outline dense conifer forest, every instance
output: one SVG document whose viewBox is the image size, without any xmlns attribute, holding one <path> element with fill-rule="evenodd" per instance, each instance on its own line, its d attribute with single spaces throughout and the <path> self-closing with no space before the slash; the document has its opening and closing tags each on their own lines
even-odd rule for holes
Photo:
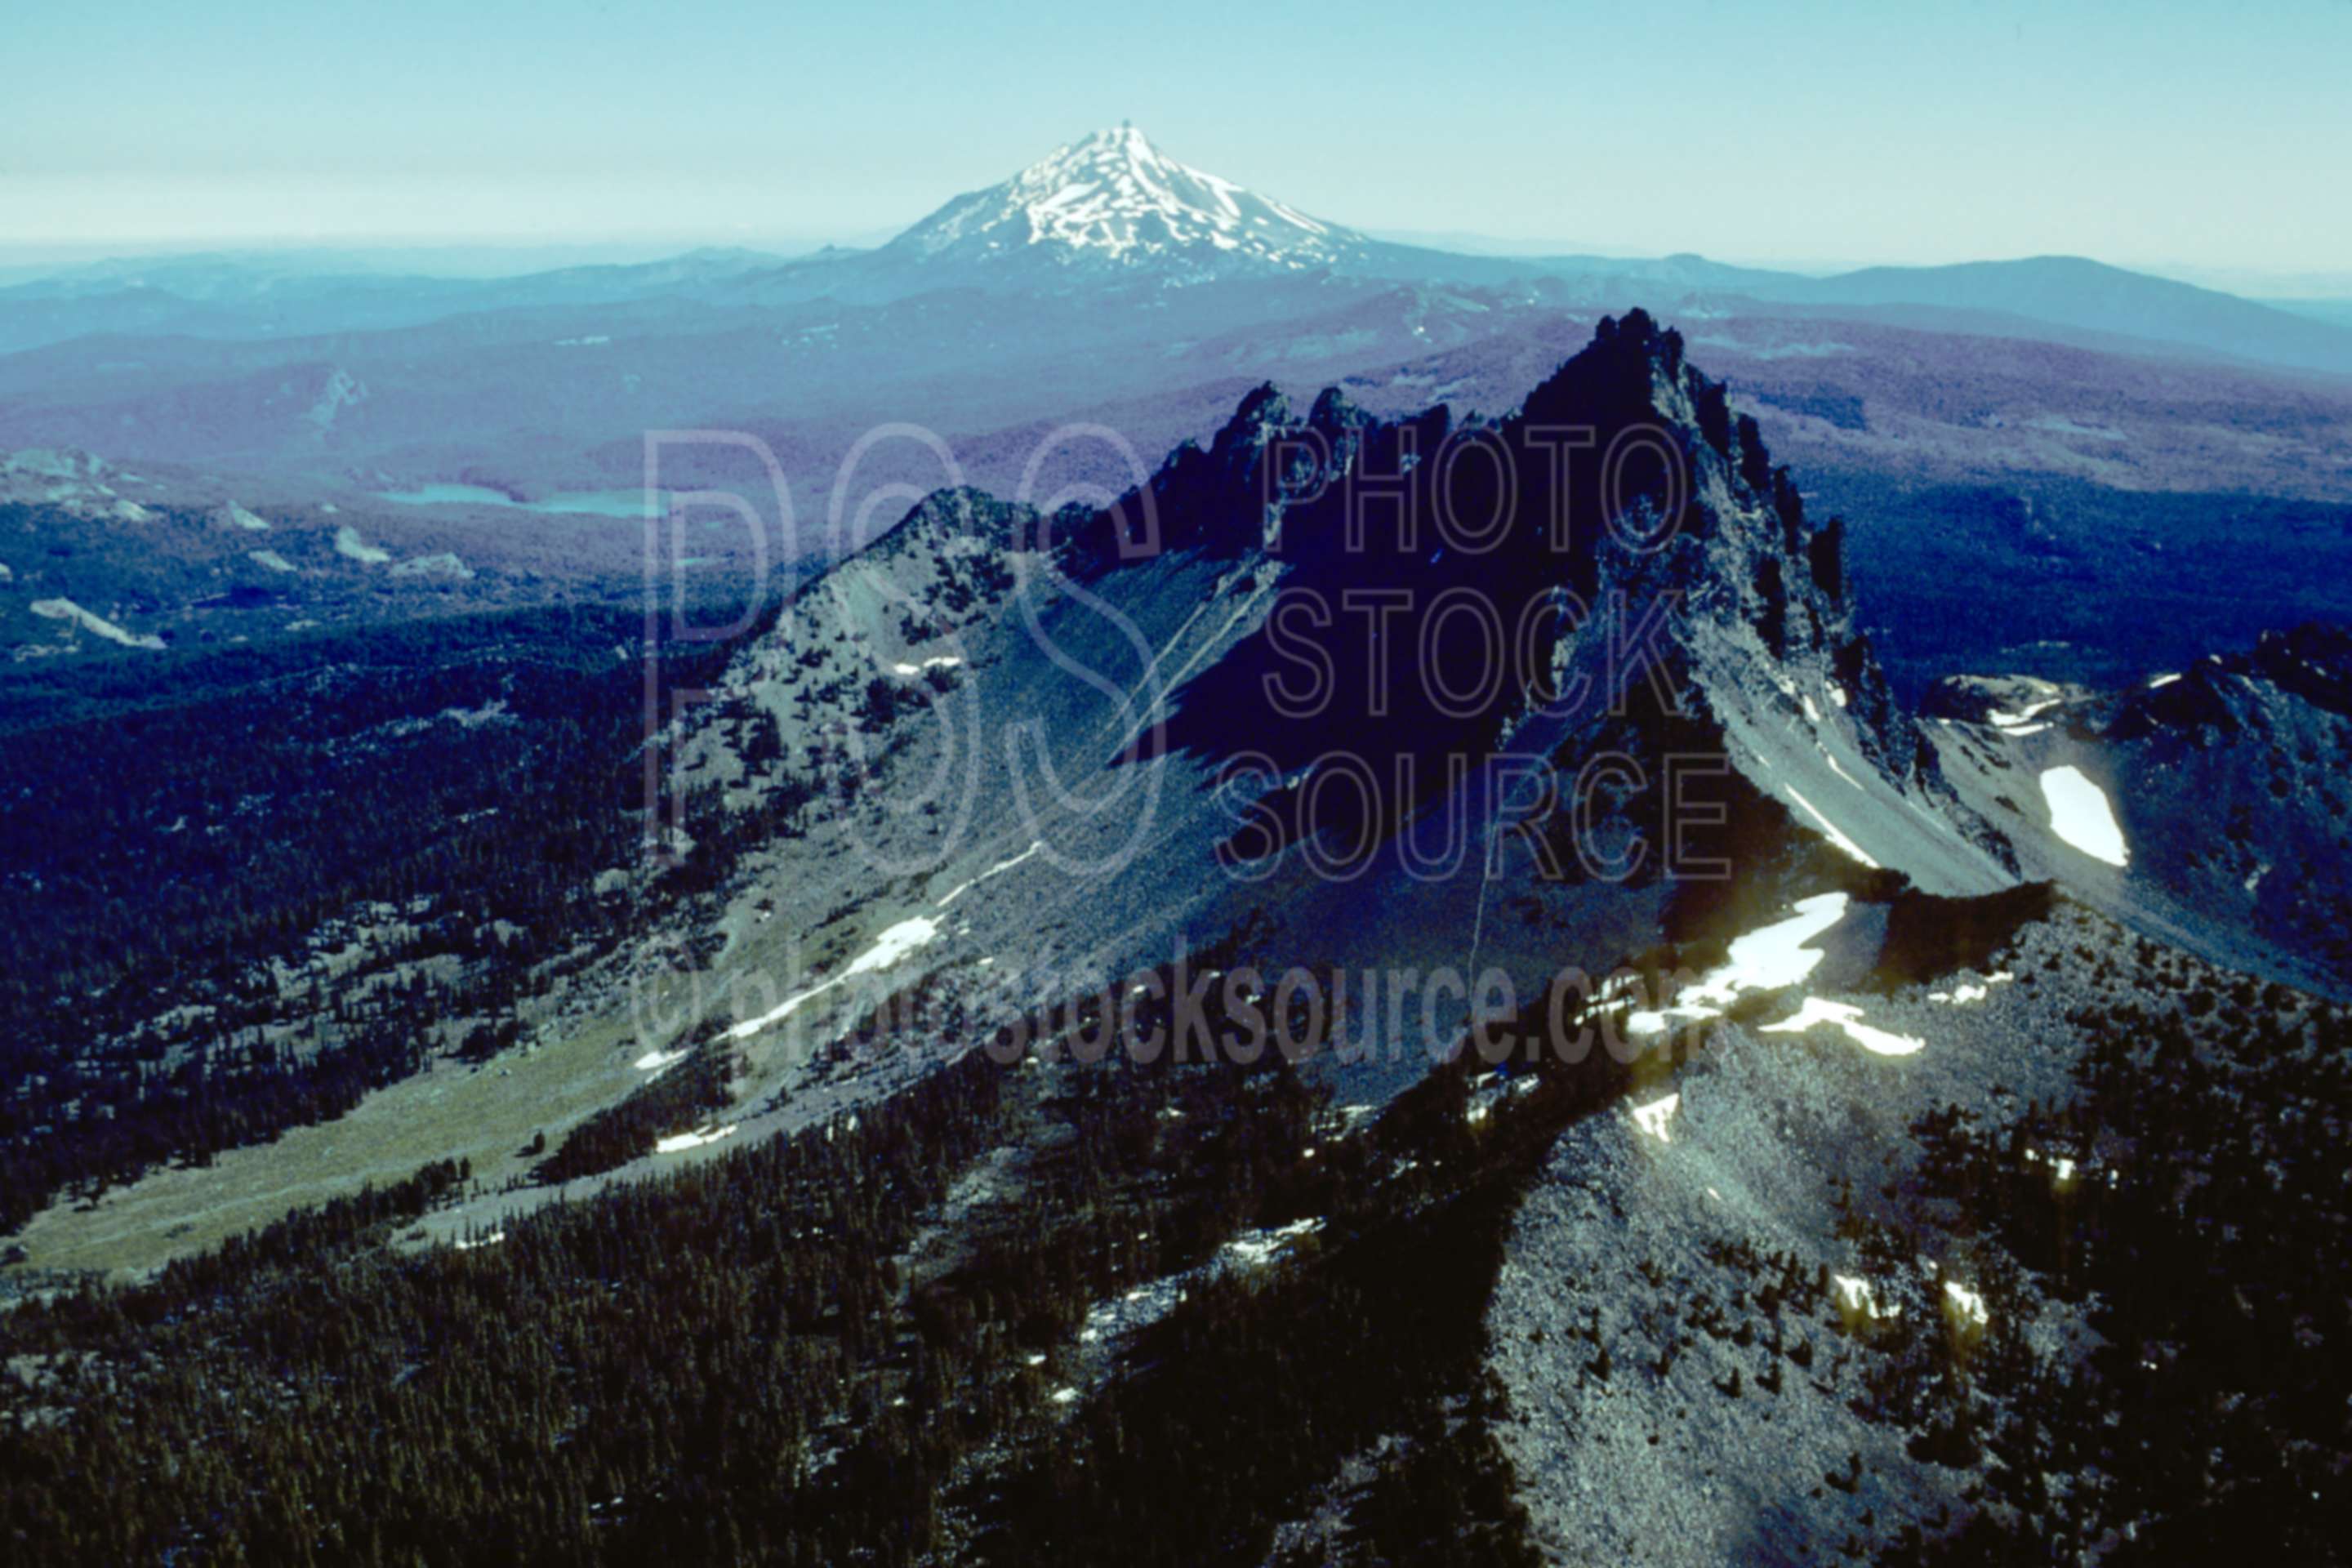
<svg viewBox="0 0 2352 1568">
<path fill-rule="evenodd" d="M 632 611 L 579 607 L 467 617 L 160 658 L 132 671 L 116 662 L 13 671 L 5 677 L 8 732 L 0 747 L 0 891 L 16 916 L 0 974 L 0 1070 L 14 1091 L 0 1103 L 0 1231 L 15 1228 L 60 1189 L 84 1196 L 168 1160 L 196 1160 L 344 1111 L 368 1091 L 417 1071 L 436 1050 L 478 1059 L 517 1038 L 516 1007 L 607 942 L 719 883 L 736 851 L 787 823 L 802 795 L 781 793 L 772 811 L 718 816 L 700 799 L 684 804 L 702 852 L 656 881 L 597 893 L 598 872 L 643 863 L 644 717 L 649 667 L 665 712 L 669 688 L 708 683 L 736 645 L 683 642 L 646 661 L 643 616 Z"/>
<path fill-rule="evenodd" d="M 465 1187 L 465 1172 L 436 1164 L 399 1187 L 300 1215 L 131 1289 L 91 1288 L 20 1306 L 0 1321 L 10 1396 L 0 1448 L 0 1535 L 27 1560 L 214 1563 L 923 1562 L 950 1552 L 997 1562 L 1245 1562 L 1265 1554 L 1282 1510 L 1356 1449 L 1386 1435 L 1404 1457 L 1348 1514 L 1348 1536 L 1385 1561 L 1528 1562 L 1506 1466 L 1485 1435 L 1480 1317 L 1516 1189 L 1562 1121 L 1608 1100 L 1607 1075 L 1523 1073 L 1524 1091 L 1500 1095 L 1475 1053 L 1459 1057 L 1367 1127 L 1339 1114 L 1277 1054 L 1254 1066 L 1084 1062 L 1050 1038 L 1011 1067 L 974 1050 L 873 1110 L 533 1217 L 457 1249 L 403 1246 L 410 1222 Z M 1136 1330 L 1133 1378 L 1109 1377 L 1093 1312 L 1173 1282 L 1167 1314 Z"/>
</svg>

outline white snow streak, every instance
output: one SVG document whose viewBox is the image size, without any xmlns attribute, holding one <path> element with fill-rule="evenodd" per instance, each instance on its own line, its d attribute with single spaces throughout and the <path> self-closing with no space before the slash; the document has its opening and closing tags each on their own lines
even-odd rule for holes
<svg viewBox="0 0 2352 1568">
<path fill-rule="evenodd" d="M 969 889 L 1018 866 L 1043 850 L 1044 845 L 1041 840 L 1033 842 L 1027 848 L 1006 859 L 997 862 L 978 876 L 960 884 L 937 901 L 936 908 L 945 908 Z"/>
<path fill-rule="evenodd" d="M 691 1131 L 663 1138 L 656 1142 L 655 1152 L 658 1154 L 676 1153 L 718 1142 L 734 1136 L 739 1124 L 730 1123 L 717 1128 L 706 1127 Z"/>
<path fill-rule="evenodd" d="M 126 647 L 160 651 L 166 646 L 160 637 L 136 635 L 68 599 L 49 598 L 32 602 L 27 608 L 37 616 L 70 623 L 95 636 Z"/>
<path fill-rule="evenodd" d="M 1843 1306 L 1871 1319 L 1900 1316 L 1900 1308 L 1882 1309 L 1877 1300 L 1874 1289 L 1866 1279 L 1841 1275 L 1832 1275 L 1834 1292 Z"/>
<path fill-rule="evenodd" d="M 1832 846 L 1864 866 L 1875 869 L 1880 864 L 1863 851 L 1800 792 L 1792 787 L 1788 791 L 1790 796 L 1814 822 Z"/>
<path fill-rule="evenodd" d="M 363 564 L 382 564 L 391 560 L 390 552 L 382 548 L 366 543 L 357 530 L 348 524 L 338 527 L 335 538 L 335 548 L 338 553 Z"/>
<path fill-rule="evenodd" d="M 1928 1001 L 1951 1005 L 1968 1005 L 1986 1000 L 1992 986 L 2011 983 L 2016 977 L 2007 971 L 1988 975 L 1982 983 L 1963 983 L 1951 990 L 1929 993 Z"/>
<path fill-rule="evenodd" d="M 733 1026 L 725 1037 L 731 1039 L 745 1039 L 788 1016 L 806 1002 L 860 975 L 890 967 L 933 939 L 939 931 L 939 922 L 927 917 L 915 917 L 886 929 L 869 948 L 836 976 L 790 996 L 765 1015 Z"/>
<path fill-rule="evenodd" d="M 1804 1033 L 1819 1024 L 1831 1024 L 1840 1028 L 1864 1048 L 1880 1056 L 1895 1057 L 1913 1055 L 1924 1047 L 1924 1039 L 1896 1035 L 1861 1023 L 1862 1010 L 1858 1005 L 1833 1002 L 1816 997 L 1807 997 L 1797 1014 L 1777 1024 L 1761 1026 L 1760 1033 Z"/>
<path fill-rule="evenodd" d="M 1945 1280 L 1944 1291 L 1957 1317 L 1965 1323 L 1981 1327 L 1990 1321 L 1989 1310 L 1981 1295 L 1950 1280 Z"/>
</svg>

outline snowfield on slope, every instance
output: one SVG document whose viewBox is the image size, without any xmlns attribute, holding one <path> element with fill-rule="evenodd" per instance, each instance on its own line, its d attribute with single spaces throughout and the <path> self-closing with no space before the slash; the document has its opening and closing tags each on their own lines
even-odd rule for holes
<svg viewBox="0 0 2352 1568">
<path fill-rule="evenodd" d="M 2051 816 L 2052 831 L 2065 843 L 2087 855 L 2120 868 L 2127 864 L 2130 853 L 2105 793 L 2076 767 L 2068 765 L 2047 769 L 2041 776 L 2041 784 Z"/>
<path fill-rule="evenodd" d="M 93 635 L 126 647 L 159 651 L 166 646 L 159 636 L 135 634 L 66 598 L 50 598 L 32 602 L 28 607 L 34 616 L 72 624 Z"/>
<path fill-rule="evenodd" d="M 1709 973 L 1664 1008 L 1634 1012 L 1628 1020 L 1629 1032 L 1636 1039 L 1663 1033 L 1675 1022 L 1699 1022 L 1717 1017 L 1745 990 L 1773 991 L 1802 982 L 1824 958 L 1822 951 L 1806 945 L 1838 923 L 1847 910 L 1847 894 L 1832 892 L 1799 901 L 1792 916 L 1735 939 L 1729 945 L 1727 963 Z"/>
</svg>

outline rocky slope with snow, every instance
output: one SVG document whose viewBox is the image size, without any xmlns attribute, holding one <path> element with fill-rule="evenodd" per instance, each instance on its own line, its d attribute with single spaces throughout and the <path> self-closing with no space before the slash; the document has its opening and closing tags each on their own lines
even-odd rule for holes
<svg viewBox="0 0 2352 1568">
<path fill-rule="evenodd" d="M 1981 894 L 2013 879 L 2003 843 L 1952 794 L 1853 626 L 1836 522 L 1819 522 L 1673 335 L 1638 313 L 1611 323 L 1505 419 L 1456 426 L 1445 409 L 1384 422 L 1328 393 L 1301 416 L 1271 387 L 1250 394 L 1206 446 L 1187 445 L 1111 506 L 1041 514 L 966 492 L 940 492 L 801 592 L 679 735 L 687 778 L 752 810 L 781 801 L 832 801 L 748 883 L 709 982 L 715 994 L 796 994 L 911 919 L 934 926 L 889 984 L 949 985 L 978 1014 L 1074 969 L 1119 974 L 1254 920 L 1259 945 L 1353 972 L 1444 962 L 1472 975 L 1492 967 L 1521 997 L 1541 995 L 1566 957 L 1599 974 L 1662 941 L 1715 930 L 1804 874 L 1854 885 Z M 1392 1034 L 1349 1070 L 1382 1093 L 1409 1083 L 1467 1015 L 1460 997 L 1441 997 L 1408 1039 Z M 940 896 L 1019 856 L 1018 904 L 978 898 L 939 919 Z M 1649 463 L 1562 462 L 1565 431 L 1600 454 L 1648 443 Z M 796 1021 L 821 1037 L 844 992 Z M 855 880 L 858 863 L 892 868 L 893 883 Z M 812 1080 L 799 1059 L 774 1071 L 803 1090 Z"/>
<path fill-rule="evenodd" d="M 1918 948 L 1876 934 L 1860 907 L 1801 921 L 1800 955 L 1677 1067 L 1640 1064 L 1625 1104 L 1565 1131 L 1517 1216 L 1486 1323 L 1508 1410 L 1497 1429 L 1545 1561 L 1694 1564 L 1737 1561 L 2187 1561 L 2250 1529 L 2316 1546 L 2331 1527 L 2326 1492 L 2303 1484 L 2347 1451 L 2339 1411 L 2310 1408 L 2305 1388 L 2342 1386 L 2333 1283 L 2281 1260 L 2311 1249 L 2344 1218 L 2340 1183 L 2308 1172 L 2344 1104 L 2343 1010 L 2139 939 L 2074 900 L 2011 897 L 1932 912 L 1939 940 L 1974 926 L 1971 948 L 1921 966 Z M 2283 1202 L 2274 1186 L 2298 1192 L 2275 1245 L 2243 1219 Z"/>
<path fill-rule="evenodd" d="M 2250 650 L 2215 653 L 2110 692 L 2028 678 L 1948 680 L 1931 695 L 1927 731 L 1959 791 L 2011 838 L 2029 874 L 2062 880 L 2122 921 L 2219 961 L 2340 995 L 2352 982 L 2352 939 L 2338 890 L 2352 873 L 2345 777 L 2352 756 L 2352 640 L 2342 626 L 2313 625 L 2263 636 Z"/>
<path fill-rule="evenodd" d="M 1129 124 L 1068 143 L 1006 181 L 950 202 L 893 240 L 877 255 L 886 264 L 912 259 L 943 272 L 966 270 L 977 280 L 989 269 L 1027 266 L 1104 274 L 1148 269 L 1161 281 L 1184 284 L 1223 276 L 1343 267 L 1374 248 L 1367 237 L 1168 157 Z"/>
</svg>

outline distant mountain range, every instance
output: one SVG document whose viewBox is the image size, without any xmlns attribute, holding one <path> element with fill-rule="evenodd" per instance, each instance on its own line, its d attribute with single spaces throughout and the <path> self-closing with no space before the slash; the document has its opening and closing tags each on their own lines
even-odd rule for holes
<svg viewBox="0 0 2352 1568">
<path fill-rule="evenodd" d="M 1750 287 L 1759 297 L 1816 306 L 1925 306 L 1946 310 L 1992 312 L 2084 331 L 2134 337 L 2242 360 L 2352 374 L 2352 331 L 2213 290 L 2070 257 L 2044 257 L 2008 262 L 1979 262 L 1932 268 L 1874 268 L 1819 279 L 1783 279 Z"/>
<path fill-rule="evenodd" d="M 1658 258 L 1477 254 L 1396 243 L 1324 219 L 1168 156 L 1139 130 L 1122 124 L 1072 142 L 1000 184 L 956 197 L 886 244 L 867 251 L 832 247 L 793 260 L 743 248 L 705 249 L 647 264 L 575 267 L 492 280 L 373 273 L 288 258 L 151 258 L 90 264 L 0 290 L 0 353 L 100 332 L 240 338 L 395 329 L 474 312 L 671 300 L 775 306 L 824 299 L 870 304 L 957 288 L 1024 292 L 1178 288 L 1288 277 L 1349 284 L 1407 283 L 1498 286 L 1559 280 L 1593 303 L 1864 310 L 1928 330 L 2054 331 L 2168 352 L 2352 376 L 2352 324 L 2086 260 L 2059 256 L 1918 268 L 1874 268 L 1826 277 L 1727 265 L 1686 253 Z"/>
<path fill-rule="evenodd" d="M 1046 434 L 1076 422 L 1117 431 L 1139 461 L 1213 430 L 1238 395 L 1263 381 L 1304 398 L 1332 384 L 1382 415 L 1439 402 L 1462 414 L 1504 411 L 1605 316 L 1639 306 L 1685 332 L 1828 509 L 1853 516 L 1855 560 L 1893 626 L 1884 651 L 1900 691 L 2044 639 L 2033 668 L 2094 684 L 2351 606 L 2339 507 L 2352 497 L 2352 330 L 2210 290 L 2065 258 L 1806 277 L 1676 255 L 1656 258 L 1475 256 L 1383 240 L 1191 167 L 1125 125 L 1077 140 L 1000 184 L 959 196 L 882 246 L 786 258 L 740 248 L 478 279 L 362 270 L 352 257 L 146 257 L 83 266 L 0 290 L 0 454 L 23 453 L 0 497 L 33 510 L 13 523 L 0 639 L 50 647 L 66 627 L 23 606 L 64 598 L 140 635 L 198 639 L 359 612 L 379 571 L 328 547 L 292 575 L 208 535 L 170 552 L 113 515 L 119 500 L 201 521 L 232 501 L 267 517 L 318 517 L 322 505 L 402 558 L 459 558 L 474 580 L 404 580 L 403 593 L 502 603 L 534 581 L 635 577 L 639 528 L 619 497 L 641 495 L 648 429 L 729 429 L 766 442 L 797 503 L 780 556 L 827 556 L 856 546 L 822 521 L 843 460 L 877 426 L 913 423 L 940 436 L 958 471 L 903 443 L 867 453 L 858 481 L 927 488 L 961 479 L 1012 495 Z M 1105 447 L 1061 448 L 1040 483 L 1131 484 L 1135 466 Z M 2189 582 L 2171 563 L 2252 531 L 2296 548 L 2233 553 L 2231 572 Z M 740 527 L 703 526 L 690 558 L 715 579 L 750 561 Z M 673 458 L 678 487 L 767 484 L 713 451 Z M 48 476 L 94 461 L 133 475 L 108 495 Z M 1951 563 L 2008 573 L 2010 588 L 1990 603 Z M 2125 587 L 2164 615 L 2118 620 L 2100 606 Z"/>
</svg>

